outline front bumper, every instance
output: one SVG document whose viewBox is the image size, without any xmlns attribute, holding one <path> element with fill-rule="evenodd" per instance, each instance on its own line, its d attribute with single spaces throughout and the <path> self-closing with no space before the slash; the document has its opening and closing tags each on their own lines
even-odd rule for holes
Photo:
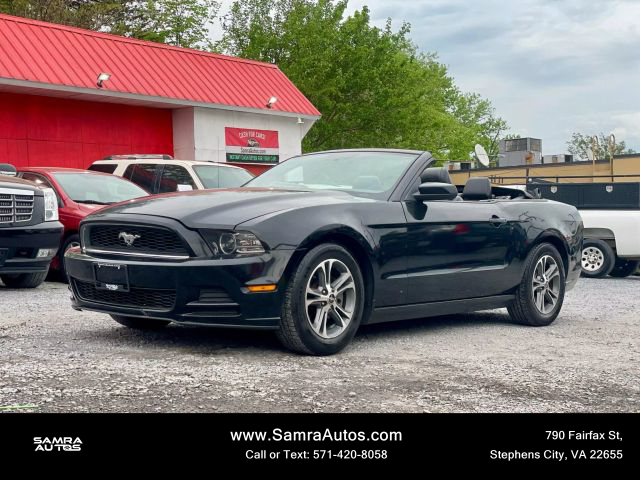
<svg viewBox="0 0 640 480">
<path fill-rule="evenodd" d="M 577 234 L 573 236 L 572 241 L 569 246 L 569 254 L 565 285 L 565 292 L 572 290 L 576 285 L 581 276 L 582 270 L 581 265 L 583 238 L 583 230 L 581 225 Z"/>
<path fill-rule="evenodd" d="M 259 256 L 230 259 L 210 259 L 194 258 L 180 262 L 127 260 L 99 258 L 82 253 L 81 248 L 72 248 L 65 254 L 65 263 L 72 293 L 72 307 L 81 310 L 90 310 L 111 314 L 173 321 L 178 323 L 217 326 L 272 329 L 277 328 L 286 284 L 283 273 L 294 250 L 278 250 Z M 94 267 L 96 263 L 127 265 L 130 292 L 136 297 L 114 293 L 94 295 L 95 279 Z M 132 305 L 145 295 L 162 295 L 170 299 L 162 307 L 143 305 Z M 276 292 L 251 293 L 246 289 L 248 285 L 273 284 L 277 285 Z"/>
<path fill-rule="evenodd" d="M 17 274 L 46 272 L 52 259 L 60 245 L 63 229 L 62 223 L 56 222 L 45 222 L 41 224 L 23 227 L 0 228 L 0 274 Z M 37 254 L 40 249 L 48 249 L 53 252 L 49 256 L 38 258 Z"/>
</svg>

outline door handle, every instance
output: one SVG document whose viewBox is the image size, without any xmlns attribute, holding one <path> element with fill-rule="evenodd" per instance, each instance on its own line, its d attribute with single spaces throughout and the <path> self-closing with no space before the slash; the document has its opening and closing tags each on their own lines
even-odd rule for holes
<svg viewBox="0 0 640 480">
<path fill-rule="evenodd" d="M 500 217 L 496 216 L 498 215 L 493 215 L 489 221 L 493 226 L 498 227 L 499 227 L 504 224 L 507 223 L 507 219 Z"/>
</svg>

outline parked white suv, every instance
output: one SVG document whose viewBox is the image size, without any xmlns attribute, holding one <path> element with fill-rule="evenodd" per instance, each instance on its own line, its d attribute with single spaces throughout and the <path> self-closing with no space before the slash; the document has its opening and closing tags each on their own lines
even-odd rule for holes
<svg viewBox="0 0 640 480">
<path fill-rule="evenodd" d="M 151 194 L 214 188 L 232 188 L 241 186 L 254 177 L 251 173 L 240 167 L 211 162 L 184 160 L 177 160 L 167 155 L 158 156 L 154 155 L 116 155 L 93 163 L 88 169 L 91 170 L 113 174 L 127 179 L 143 188 Z"/>
</svg>

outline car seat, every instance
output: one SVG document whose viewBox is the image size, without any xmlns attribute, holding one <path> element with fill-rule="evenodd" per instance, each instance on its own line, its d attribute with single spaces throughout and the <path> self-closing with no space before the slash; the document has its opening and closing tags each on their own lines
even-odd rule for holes
<svg viewBox="0 0 640 480">
<path fill-rule="evenodd" d="M 491 184 L 489 178 L 485 177 L 470 177 L 466 183 L 462 195 L 463 200 L 487 200 L 492 198 Z"/>
<path fill-rule="evenodd" d="M 420 177 L 421 183 L 428 183 L 432 182 L 452 184 L 452 180 L 447 169 L 440 167 L 431 167 L 424 170 Z M 463 201 L 462 197 L 459 194 L 453 201 Z"/>
<path fill-rule="evenodd" d="M 423 171 L 420 177 L 422 183 L 428 183 L 432 182 L 452 184 L 451 178 L 447 169 L 440 167 L 430 167 Z"/>
</svg>

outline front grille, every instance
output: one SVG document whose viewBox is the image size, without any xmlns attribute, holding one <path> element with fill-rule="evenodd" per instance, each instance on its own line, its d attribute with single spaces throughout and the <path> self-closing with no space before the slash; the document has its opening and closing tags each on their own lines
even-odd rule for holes
<svg viewBox="0 0 640 480">
<path fill-rule="evenodd" d="M 0 193 L 0 223 L 5 223 L 26 222 L 30 221 L 33 215 L 34 205 L 34 194 L 18 194 Z"/>
<path fill-rule="evenodd" d="M 189 256 L 189 251 L 185 243 L 177 233 L 168 229 L 161 227 L 131 226 L 125 225 L 90 225 L 89 229 L 88 240 L 86 248 L 119 252 L 174 256 Z M 127 238 L 131 241 L 129 246 L 126 242 Z"/>
<path fill-rule="evenodd" d="M 115 306 L 129 307 L 133 307 L 145 309 L 162 310 L 168 311 L 174 307 L 176 299 L 176 290 L 159 290 L 153 289 L 131 288 L 129 292 L 121 292 L 97 289 L 94 284 L 73 279 L 73 282 L 77 293 L 80 298 L 87 301 Z"/>
</svg>

